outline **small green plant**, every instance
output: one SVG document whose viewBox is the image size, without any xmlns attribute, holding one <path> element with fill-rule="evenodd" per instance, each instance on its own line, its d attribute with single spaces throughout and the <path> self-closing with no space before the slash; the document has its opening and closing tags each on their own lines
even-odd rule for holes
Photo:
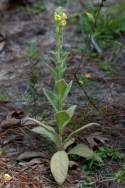
<svg viewBox="0 0 125 188">
<path fill-rule="evenodd" d="M 42 0 L 38 0 L 36 3 L 32 3 L 34 4 L 29 6 L 18 8 L 21 9 L 23 11 L 24 11 L 30 14 L 31 15 L 36 16 L 34 15 L 38 15 L 42 12 L 46 10 L 45 4 Z"/>
<path fill-rule="evenodd" d="M 48 66 L 54 80 L 54 89 L 52 90 L 47 89 L 43 89 L 45 95 L 52 106 L 54 110 L 55 114 L 54 113 L 55 121 L 54 119 L 55 124 L 55 128 L 49 125 L 47 125 L 42 122 L 40 122 L 31 118 L 35 123 L 39 125 L 39 126 L 35 128 L 34 127 L 32 131 L 39 134 L 52 142 L 56 145 L 57 152 L 52 156 L 50 166 L 52 174 L 56 181 L 59 185 L 63 184 L 67 176 L 69 164 L 69 156 L 72 155 L 77 155 L 84 158 L 88 159 L 94 156 L 95 156 L 96 160 L 101 160 L 87 145 L 83 144 L 76 145 L 75 147 L 71 148 L 71 146 L 74 142 L 77 135 L 82 131 L 94 125 L 99 125 L 96 123 L 90 123 L 72 132 L 67 136 L 64 131 L 66 126 L 70 121 L 74 114 L 76 108 L 76 104 L 66 109 L 65 105 L 65 101 L 66 97 L 67 97 L 72 85 L 72 80 L 69 84 L 64 80 L 63 76 L 66 69 L 65 60 L 67 55 L 63 52 L 63 32 L 64 28 L 67 23 L 67 16 L 62 9 L 63 8 L 58 8 L 55 12 L 54 16 L 55 24 L 55 39 L 56 43 L 55 58 L 56 59 L 55 64 L 53 67 L 49 65 Z"/>
<path fill-rule="evenodd" d="M 111 76 L 116 75 L 117 71 L 116 70 L 111 64 L 111 63 L 107 61 L 102 61 L 104 62 L 99 63 L 101 62 L 97 62 L 100 69 L 101 70 L 105 72 L 106 73 Z"/>
<path fill-rule="evenodd" d="M 112 148 L 108 148 L 100 147 L 98 151 L 98 155 L 103 159 L 107 158 L 111 158 L 113 160 L 119 160 L 125 158 L 124 154 L 115 149 Z"/>
<path fill-rule="evenodd" d="M 86 8 L 83 12 L 82 10 L 81 13 L 77 15 L 77 22 L 75 21 L 78 25 L 77 29 L 79 33 L 83 34 L 83 37 L 86 43 L 89 47 L 93 47 L 99 54 L 102 53 L 102 48 L 111 47 L 113 42 L 117 40 L 117 36 L 118 37 L 123 33 L 125 33 L 125 18 L 124 20 L 125 14 L 125 4 L 124 2 L 112 5 L 111 7 L 104 11 L 102 9 L 105 1 L 103 0 L 101 0 L 101 1 L 96 7 L 94 6 Z"/>
<path fill-rule="evenodd" d="M 95 156 L 94 156 L 90 159 L 86 160 L 86 162 L 83 168 L 85 171 L 89 172 L 97 170 L 102 168 L 103 166 L 103 162 L 98 160 L 98 162 Z M 100 158 L 102 159 L 101 156 Z"/>
<path fill-rule="evenodd" d="M 125 168 L 122 169 L 118 171 L 114 174 L 114 179 L 119 183 L 125 182 Z"/>
</svg>

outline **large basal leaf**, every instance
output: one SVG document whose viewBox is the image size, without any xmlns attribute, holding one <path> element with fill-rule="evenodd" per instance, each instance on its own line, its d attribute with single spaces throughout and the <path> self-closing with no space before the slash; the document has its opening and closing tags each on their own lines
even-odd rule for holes
<svg viewBox="0 0 125 188">
<path fill-rule="evenodd" d="M 92 127 L 90 126 L 95 126 L 93 125 L 99 126 L 99 124 L 97 123 L 89 123 L 76 130 L 71 133 L 65 140 L 66 142 L 77 135 L 79 133 L 86 129 Z"/>
<path fill-rule="evenodd" d="M 57 81 L 55 87 L 55 91 L 56 95 L 62 99 L 63 100 L 66 98 L 69 92 L 72 85 L 72 81 L 68 84 L 66 83 L 64 79 L 60 79 L 62 80 Z"/>
<path fill-rule="evenodd" d="M 55 110 L 56 112 L 58 109 L 58 99 L 54 93 L 47 89 L 43 89 L 44 93 L 48 100 Z"/>
<path fill-rule="evenodd" d="M 80 144 L 71 149 L 68 153 L 70 156 L 70 154 L 75 155 L 79 155 L 77 156 L 83 157 L 87 159 L 92 158 L 94 155 L 93 149 L 92 151 L 87 145 L 83 144 Z"/>
<path fill-rule="evenodd" d="M 69 161 L 67 153 L 64 151 L 59 151 L 55 153 L 51 159 L 51 171 L 53 175 L 53 176 L 58 184 L 61 185 L 63 184 L 67 176 L 68 171 Z"/>
<path fill-rule="evenodd" d="M 64 127 L 69 123 L 70 119 L 70 118 L 69 114 L 65 111 L 60 111 L 56 113 L 55 116 L 56 121 L 59 128 L 59 130 L 63 130 Z"/>
<path fill-rule="evenodd" d="M 53 128 L 49 126 L 43 126 L 45 127 L 41 126 L 39 126 L 37 127 L 32 129 L 32 131 L 41 135 L 47 139 L 55 143 L 55 144 L 59 143 L 59 139 L 58 136 Z"/>
</svg>

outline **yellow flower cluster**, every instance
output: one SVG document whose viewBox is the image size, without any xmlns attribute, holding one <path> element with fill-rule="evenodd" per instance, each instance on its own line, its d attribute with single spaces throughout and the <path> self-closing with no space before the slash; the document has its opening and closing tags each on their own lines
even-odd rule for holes
<svg viewBox="0 0 125 188">
<path fill-rule="evenodd" d="M 54 17 L 55 22 L 60 26 L 64 27 L 67 23 L 67 19 L 68 19 L 67 15 L 63 12 L 62 8 L 59 7 L 55 12 Z"/>
</svg>

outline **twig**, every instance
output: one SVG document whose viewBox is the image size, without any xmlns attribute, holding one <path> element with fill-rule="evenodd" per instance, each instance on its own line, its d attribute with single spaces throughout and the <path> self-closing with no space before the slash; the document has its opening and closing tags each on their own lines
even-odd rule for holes
<svg viewBox="0 0 125 188">
<path fill-rule="evenodd" d="M 79 81 L 76 74 L 74 74 L 74 77 L 81 91 L 85 93 L 84 94 L 87 99 L 91 105 L 92 106 L 98 111 L 99 111 L 99 110 L 95 104 L 93 102 L 88 95 L 86 91 L 81 85 L 79 82 Z"/>
</svg>

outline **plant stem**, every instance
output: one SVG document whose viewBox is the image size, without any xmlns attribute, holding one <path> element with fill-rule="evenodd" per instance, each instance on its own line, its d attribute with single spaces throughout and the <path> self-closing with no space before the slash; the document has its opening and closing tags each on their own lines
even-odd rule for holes
<svg viewBox="0 0 125 188">
<path fill-rule="evenodd" d="M 58 77 L 57 75 L 57 80 L 60 80 L 61 79 L 63 75 L 61 74 L 62 70 L 61 69 L 63 66 L 62 58 L 62 54 L 63 40 L 62 34 L 63 32 L 63 28 L 59 26 L 56 26 L 55 36 L 56 44 L 56 69 L 57 73 Z"/>
</svg>

